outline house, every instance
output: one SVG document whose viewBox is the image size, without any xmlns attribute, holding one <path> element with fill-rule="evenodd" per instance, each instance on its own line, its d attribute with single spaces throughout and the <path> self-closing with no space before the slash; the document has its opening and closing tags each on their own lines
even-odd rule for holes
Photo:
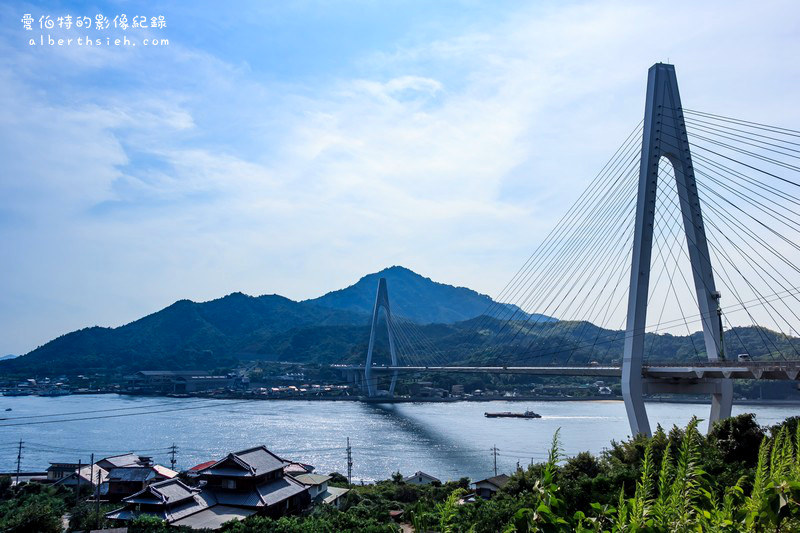
<svg viewBox="0 0 800 533">
<path fill-rule="evenodd" d="M 298 481 L 309 487 L 309 495 L 312 501 L 316 504 L 328 504 L 338 508 L 344 496 L 350 490 L 345 488 L 335 487 L 329 487 L 328 483 L 332 476 L 308 473 L 295 476 Z"/>
<path fill-rule="evenodd" d="M 78 463 L 51 463 L 47 470 L 47 480 L 54 482 L 71 475 L 75 473 L 79 466 Z"/>
<path fill-rule="evenodd" d="M 195 478 L 199 477 L 201 471 L 208 467 L 212 465 L 217 461 L 212 460 L 211 461 L 207 461 L 194 466 L 190 468 L 186 471 L 184 473 L 187 477 L 191 478 Z"/>
<path fill-rule="evenodd" d="M 275 517 L 297 512 L 307 507 L 310 502 L 309 487 L 283 472 L 287 462 L 271 452 L 264 446 L 260 446 L 229 454 L 224 458 L 196 471 L 200 483 L 198 488 L 193 488 L 176 479 L 153 483 L 137 493 L 122 499 L 124 507 L 106 515 L 110 519 L 126 522 L 142 514 L 150 514 L 160 517 L 171 525 L 198 529 L 202 528 L 217 529 L 225 522 L 235 519 L 241 520 L 253 514 Z"/>
<path fill-rule="evenodd" d="M 418 470 L 416 473 L 403 479 L 406 483 L 418 485 L 426 485 L 434 483 L 442 483 L 438 478 Z"/>
<path fill-rule="evenodd" d="M 277 517 L 303 509 L 310 501 L 308 487 L 283 472 L 286 462 L 263 446 L 256 447 L 231 454 L 200 472 L 200 479 L 206 482 L 205 489 L 213 491 L 220 504 L 253 508 L 261 514 Z"/>
<path fill-rule="evenodd" d="M 284 468 L 284 473 L 290 475 L 295 476 L 308 473 L 312 473 L 314 471 L 314 467 L 310 465 L 302 463 L 289 461 Z"/>
<path fill-rule="evenodd" d="M 110 470 L 116 468 L 142 466 L 150 466 L 153 464 L 150 457 L 140 456 L 133 453 L 128 453 L 119 455 L 107 457 L 99 460 L 95 464 L 106 470 Z"/>
<path fill-rule="evenodd" d="M 202 489 L 189 487 L 178 479 L 171 479 L 151 484 L 142 490 L 123 499 L 125 507 L 106 514 L 107 518 L 124 522 L 131 521 L 142 515 L 151 515 L 170 523 L 174 522 L 208 508 L 214 504 L 213 500 L 209 502 L 208 498 L 202 496 Z"/>
<path fill-rule="evenodd" d="M 71 474 L 65 475 L 54 484 L 66 487 L 75 488 L 79 485 L 85 490 L 95 491 L 99 489 L 100 494 L 104 494 L 107 489 L 107 483 L 108 471 L 96 464 L 87 464 L 75 469 Z"/>
<path fill-rule="evenodd" d="M 132 466 L 112 468 L 109 472 L 106 480 L 108 487 L 106 494 L 109 500 L 114 501 L 118 501 L 125 497 L 129 496 L 142 490 L 152 483 L 175 478 L 178 473 L 159 465 L 152 466 Z"/>
<path fill-rule="evenodd" d="M 476 494 L 484 499 L 489 499 L 501 488 L 508 483 L 510 477 L 505 474 L 501 474 L 480 481 L 474 482 Z"/>
</svg>

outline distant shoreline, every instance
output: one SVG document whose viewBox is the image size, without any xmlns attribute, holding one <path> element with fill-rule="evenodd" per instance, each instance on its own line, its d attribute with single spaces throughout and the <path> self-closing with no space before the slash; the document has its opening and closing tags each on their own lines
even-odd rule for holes
<svg viewBox="0 0 800 533">
<path fill-rule="evenodd" d="M 530 402 L 534 401 L 549 402 L 557 401 L 568 402 L 596 402 L 600 401 L 611 402 L 623 402 L 622 396 L 598 396 L 576 397 L 542 396 L 524 396 L 508 397 L 494 396 L 447 398 L 412 397 L 380 398 L 370 399 L 358 396 L 332 397 L 307 396 L 267 397 L 256 397 L 236 396 L 220 398 L 198 395 L 178 398 L 166 395 L 154 395 L 132 394 L 121 392 L 109 392 L 97 394 L 117 394 L 127 396 L 133 396 L 182 399 L 195 398 L 227 400 L 237 400 L 248 399 L 266 401 L 288 400 L 293 401 L 327 401 L 334 402 L 338 401 L 357 402 L 381 404 L 386 403 L 442 403 L 507 401 L 512 402 Z M 800 399 L 794 400 L 734 399 L 733 405 L 776 406 L 800 406 Z M 705 398 L 667 397 L 653 397 L 644 399 L 648 403 L 703 404 L 710 404 L 710 399 Z"/>
</svg>

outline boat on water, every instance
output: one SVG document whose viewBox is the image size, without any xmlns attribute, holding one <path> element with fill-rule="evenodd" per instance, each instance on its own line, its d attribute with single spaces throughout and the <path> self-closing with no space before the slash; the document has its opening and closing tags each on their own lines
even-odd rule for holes
<svg viewBox="0 0 800 533">
<path fill-rule="evenodd" d="M 534 419 L 541 418 L 541 415 L 527 409 L 524 413 L 512 412 L 484 412 L 485 417 L 490 418 L 521 418 Z"/>
</svg>

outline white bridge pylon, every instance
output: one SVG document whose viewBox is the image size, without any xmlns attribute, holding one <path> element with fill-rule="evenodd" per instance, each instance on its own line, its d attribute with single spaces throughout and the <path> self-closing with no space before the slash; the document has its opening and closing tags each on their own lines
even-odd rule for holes
<svg viewBox="0 0 800 533">
<path fill-rule="evenodd" d="M 385 313 L 391 361 L 393 368 L 398 366 L 393 322 L 389 300 L 386 279 L 380 277 L 372 316 L 370 336 L 368 345 L 366 362 L 364 370 L 364 380 L 366 387 L 367 396 L 372 397 L 376 396 L 378 392 L 378 388 L 377 377 L 373 377 L 372 366 L 373 350 L 378 326 L 380 309 L 383 308 Z M 393 371 L 388 395 L 393 396 L 396 385 L 398 373 Z"/>
<path fill-rule="evenodd" d="M 718 313 L 720 294 L 716 291 L 684 119 L 674 65 L 659 63 L 649 68 L 643 132 L 626 331 L 622 369 L 622 392 L 632 433 L 650 435 L 651 431 L 643 399 L 643 393 L 686 393 L 691 394 L 710 393 L 712 398 L 709 429 L 716 421 L 730 416 L 732 404 L 732 383 L 730 379 L 664 380 L 644 378 L 642 372 L 656 200 L 660 158 L 665 157 L 673 167 L 699 310 L 702 321 L 705 348 L 709 361 L 716 362 L 721 356 L 721 324 Z"/>
<path fill-rule="evenodd" d="M 755 363 L 732 365 L 724 361 L 719 294 L 716 290 L 674 65 L 659 63 L 649 68 L 635 220 L 630 283 L 622 366 L 618 367 L 398 367 L 393 324 L 385 278 L 380 279 L 373 311 L 371 331 L 365 367 L 342 366 L 355 382 L 363 375 L 363 388 L 370 398 L 378 395 L 376 373 L 390 372 L 392 376 L 389 394 L 393 396 L 399 371 L 418 372 L 458 372 L 621 376 L 622 393 L 632 433 L 650 435 L 651 430 L 644 402 L 644 393 L 711 394 L 710 429 L 716 421 L 730 416 L 732 407 L 732 377 L 748 379 L 796 379 L 800 370 L 796 364 L 774 368 Z M 661 158 L 667 159 L 673 168 L 707 356 L 709 363 L 693 363 L 672 367 L 645 366 L 643 362 L 659 167 Z M 372 358 L 380 308 L 385 310 L 391 359 L 390 367 L 373 367 Z"/>
</svg>

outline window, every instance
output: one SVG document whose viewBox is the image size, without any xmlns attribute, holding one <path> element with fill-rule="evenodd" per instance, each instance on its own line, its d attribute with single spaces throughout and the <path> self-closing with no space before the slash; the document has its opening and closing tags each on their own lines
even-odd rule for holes
<svg viewBox="0 0 800 533">
<path fill-rule="evenodd" d="M 235 489 L 236 487 L 236 481 L 231 479 L 224 479 L 223 481 L 222 479 L 222 484 L 223 488 L 230 489 Z"/>
</svg>

